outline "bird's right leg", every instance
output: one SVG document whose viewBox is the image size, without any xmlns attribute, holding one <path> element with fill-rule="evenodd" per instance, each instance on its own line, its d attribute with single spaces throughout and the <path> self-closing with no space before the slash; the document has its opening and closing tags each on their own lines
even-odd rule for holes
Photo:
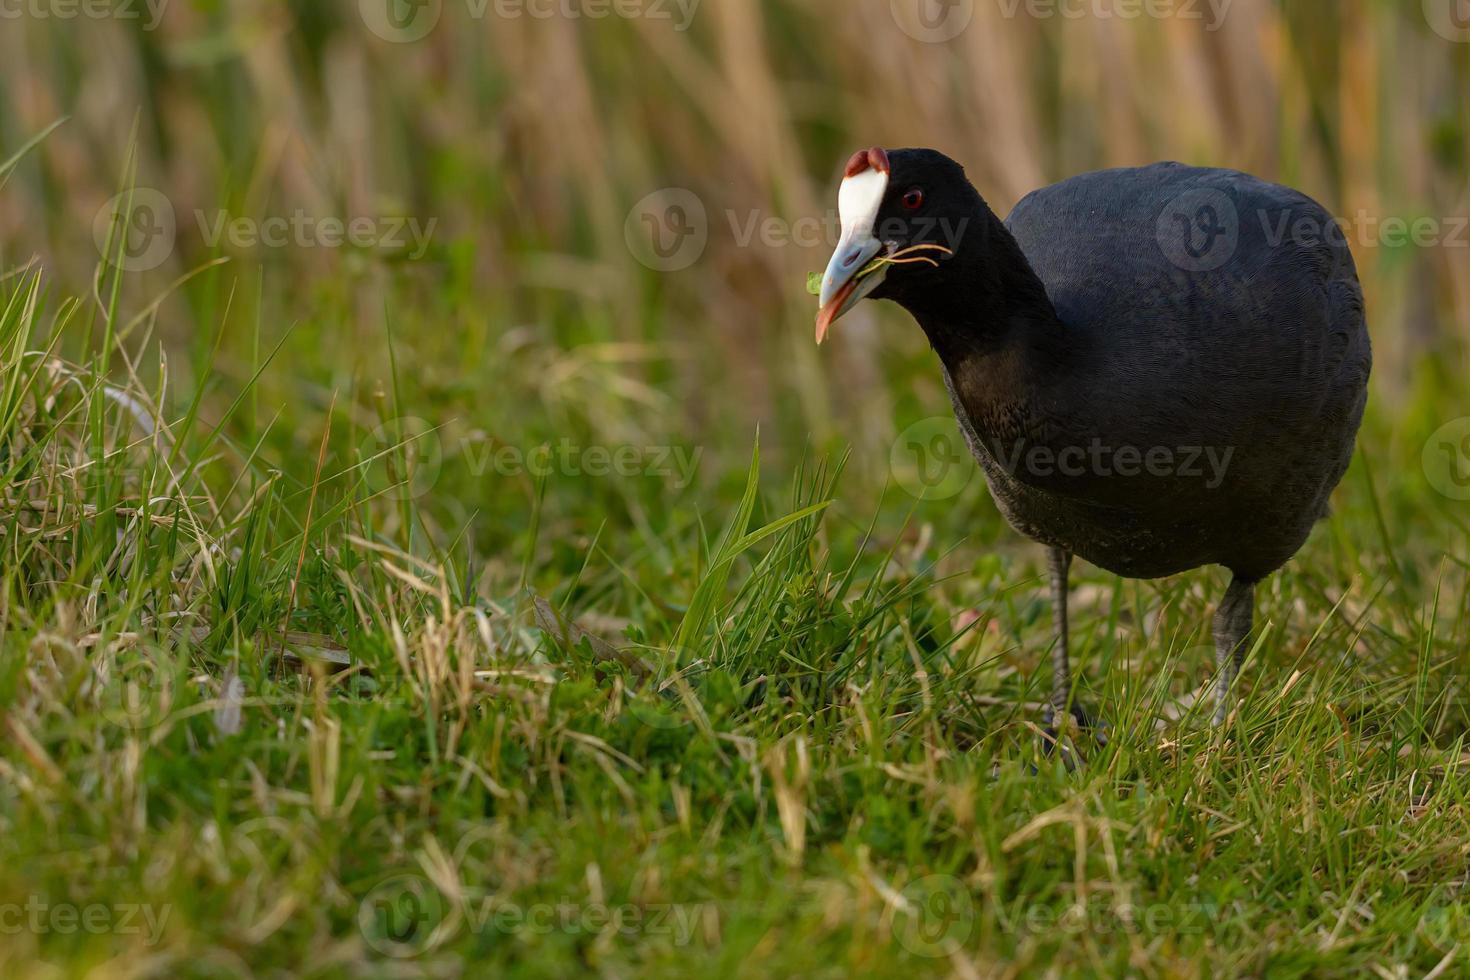
<svg viewBox="0 0 1470 980">
<path fill-rule="evenodd" d="M 1056 736 L 1056 720 L 1069 712 L 1072 684 L 1069 655 L 1068 578 L 1072 555 L 1062 548 L 1050 547 L 1048 553 L 1050 587 L 1053 609 L 1054 642 L 1052 652 L 1052 690 L 1046 717 L 1049 738 Z M 1071 704 L 1070 713 L 1081 729 L 1090 730 L 1100 743 L 1104 742 L 1103 729 L 1080 705 Z"/>
</svg>

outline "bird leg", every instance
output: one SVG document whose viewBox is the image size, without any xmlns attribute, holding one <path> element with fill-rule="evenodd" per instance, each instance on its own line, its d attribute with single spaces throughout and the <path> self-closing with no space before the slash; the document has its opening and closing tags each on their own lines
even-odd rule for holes
<svg viewBox="0 0 1470 980">
<path fill-rule="evenodd" d="M 1051 704 L 1052 710 L 1057 716 L 1066 712 L 1071 689 L 1071 680 L 1068 645 L 1069 640 L 1068 619 L 1068 576 L 1072 555 L 1061 548 L 1051 547 L 1048 551 L 1051 595 L 1053 606 L 1054 644 L 1052 653 L 1053 681 Z"/>
<path fill-rule="evenodd" d="M 1214 618 L 1213 635 L 1216 647 L 1217 681 L 1215 704 L 1214 724 L 1217 728 L 1224 723 L 1227 713 L 1229 693 L 1244 660 L 1246 640 L 1253 624 L 1254 584 L 1234 577 L 1228 587 Z"/>
<path fill-rule="evenodd" d="M 1069 658 L 1068 600 L 1068 576 L 1072 555 L 1064 549 L 1053 547 L 1048 551 L 1051 594 L 1053 605 L 1054 643 L 1052 653 L 1053 678 L 1051 695 L 1046 714 L 1047 735 L 1055 742 L 1059 736 L 1055 720 L 1068 713 L 1072 679 Z M 1071 705 L 1070 712 L 1080 728 L 1091 731 L 1100 745 L 1106 742 L 1102 727 L 1079 705 Z"/>
</svg>

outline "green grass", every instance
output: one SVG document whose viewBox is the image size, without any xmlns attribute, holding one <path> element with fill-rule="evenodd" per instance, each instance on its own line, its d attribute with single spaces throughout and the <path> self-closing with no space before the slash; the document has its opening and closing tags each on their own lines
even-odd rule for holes
<svg viewBox="0 0 1470 980">
<path fill-rule="evenodd" d="M 831 202 L 832 169 L 856 146 L 943 137 L 998 209 L 1044 181 L 1094 167 L 1172 157 L 1241 167 L 1305 187 L 1345 215 L 1449 217 L 1464 207 L 1467 51 L 1436 36 L 1413 4 L 1257 4 L 1217 35 L 1164 19 L 1124 26 L 987 16 L 948 47 L 911 43 L 882 8 L 836 0 L 708 4 L 691 31 L 671 37 L 656 23 L 454 19 L 419 46 L 374 39 L 355 1 L 173 5 L 161 33 L 91 19 L 6 22 L 0 47 L 0 456 L 0 976 L 1009 976 L 1464 976 L 1469 955 L 1470 508 L 1435 489 L 1431 435 L 1466 412 L 1464 253 L 1449 247 L 1357 249 L 1381 365 L 1357 460 L 1305 551 L 1258 590 L 1258 634 L 1227 726 L 1210 729 L 1210 614 L 1226 583 L 1219 569 L 1139 583 L 1076 565 L 1071 609 L 1078 698 L 1110 721 L 1110 740 L 1071 770 L 1039 749 L 1051 633 L 1041 550 L 1004 527 L 971 464 L 935 500 L 910 495 L 900 432 L 957 437 L 933 354 L 902 314 L 844 323 L 818 352 L 799 275 L 827 260 L 824 245 L 738 244 L 730 226 L 807 219 Z M 191 211 L 239 216 L 412 214 L 438 223 L 428 252 L 235 248 L 204 243 Z M 178 245 L 156 271 L 122 275 L 93 249 L 91 216 L 115 187 L 165 189 L 178 210 Z M 626 254 L 624 219 L 639 198 L 670 185 L 693 190 L 710 213 L 708 251 L 690 268 L 660 276 Z"/>
<path fill-rule="evenodd" d="M 304 301 L 306 335 L 264 324 L 265 282 L 207 270 L 185 295 L 201 313 L 191 355 L 164 358 L 149 317 L 124 316 L 106 265 L 93 299 L 58 299 L 33 269 L 4 279 L 0 312 L 0 547 L 0 973 L 239 976 L 302 968 L 308 975 L 634 975 L 1067 974 L 1188 976 L 1460 973 L 1469 954 L 1466 513 L 1426 482 L 1419 454 L 1454 392 L 1427 371 L 1407 404 L 1372 413 L 1334 512 L 1296 561 L 1259 591 L 1259 633 L 1228 726 L 1208 728 L 1209 614 L 1224 582 L 1218 571 L 1130 583 L 1082 565 L 1073 576 L 1078 695 L 1111 720 L 1111 740 L 1072 772 L 1038 750 L 1049 636 L 1039 551 L 1003 528 L 976 477 L 958 497 L 917 501 L 886 476 L 888 451 L 808 445 L 802 433 L 713 425 L 699 446 L 679 442 L 657 366 L 636 348 L 516 340 L 509 326 L 447 360 L 409 279 L 392 284 L 382 362 L 342 365 L 318 338 L 344 335 L 350 304 L 332 296 Z M 565 441 L 637 455 L 628 475 L 590 476 L 586 451 L 527 473 L 493 454 Z M 898 426 L 945 410 L 933 385 L 906 406 Z M 662 446 L 699 461 L 689 481 L 652 463 Z"/>
</svg>

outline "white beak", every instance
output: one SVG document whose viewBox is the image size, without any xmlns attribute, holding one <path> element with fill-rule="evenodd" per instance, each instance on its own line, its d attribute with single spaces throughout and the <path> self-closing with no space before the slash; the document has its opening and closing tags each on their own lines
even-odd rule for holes
<svg viewBox="0 0 1470 980">
<path fill-rule="evenodd" d="M 821 343 L 830 325 L 874 290 L 885 278 L 886 270 L 879 270 L 858 280 L 857 275 L 884 247 L 874 233 L 876 220 L 888 183 L 888 174 L 874 167 L 844 179 L 839 192 L 840 240 L 823 276 L 819 298 L 819 310 L 816 327 L 816 342 Z"/>
<path fill-rule="evenodd" d="M 876 238 L 841 244 L 830 261 L 824 277 L 819 301 L 820 307 L 816 324 L 816 343 L 822 343 L 831 325 L 865 298 L 885 280 L 887 272 L 885 268 L 872 273 L 859 280 L 854 277 L 883 247 Z"/>
</svg>

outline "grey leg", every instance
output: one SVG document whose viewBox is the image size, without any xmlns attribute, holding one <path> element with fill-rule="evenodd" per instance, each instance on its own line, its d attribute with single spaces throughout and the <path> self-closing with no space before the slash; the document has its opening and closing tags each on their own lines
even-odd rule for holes
<svg viewBox="0 0 1470 980">
<path fill-rule="evenodd" d="M 1068 574 L 1072 558 L 1071 554 L 1059 548 L 1050 548 L 1048 553 L 1054 626 L 1054 644 L 1052 656 L 1053 680 L 1051 705 L 1055 716 L 1059 717 L 1066 713 L 1067 705 L 1071 690 L 1071 676 L 1069 660 L 1068 603 Z"/>
<path fill-rule="evenodd" d="M 1046 738 L 1043 747 L 1048 754 L 1060 748 L 1068 768 L 1072 770 L 1080 761 L 1075 748 L 1062 734 L 1065 729 L 1058 727 L 1058 719 L 1069 713 L 1068 705 L 1071 694 L 1072 678 L 1069 659 L 1068 575 L 1073 555 L 1060 548 L 1050 548 L 1048 553 L 1051 593 L 1053 604 L 1054 643 L 1052 652 L 1053 686 L 1046 713 Z M 1079 730 L 1088 732 L 1098 746 L 1107 745 L 1106 726 L 1092 717 L 1079 705 L 1073 704 L 1069 711 Z"/>
<path fill-rule="evenodd" d="M 1246 649 L 1246 641 L 1253 624 L 1254 583 L 1243 581 L 1237 577 L 1232 580 L 1215 615 L 1213 626 L 1218 678 L 1217 682 L 1214 724 L 1217 728 L 1224 723 L 1227 713 L 1229 693 L 1242 665 Z"/>
</svg>

